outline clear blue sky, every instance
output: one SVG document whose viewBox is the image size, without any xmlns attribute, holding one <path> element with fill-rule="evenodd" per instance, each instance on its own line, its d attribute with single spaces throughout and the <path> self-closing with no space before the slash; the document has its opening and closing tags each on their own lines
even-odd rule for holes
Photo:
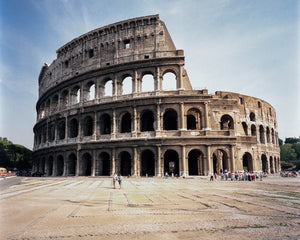
<svg viewBox="0 0 300 240">
<path fill-rule="evenodd" d="M 33 141 L 33 128 L 36 118 L 35 104 L 38 98 L 38 77 L 41 68 L 45 62 L 50 63 L 56 58 L 56 50 L 69 41 L 93 29 L 125 19 L 154 14 L 160 14 L 160 18 L 164 21 L 177 48 L 185 50 L 186 66 L 193 88 L 206 88 L 212 93 L 218 90 L 235 92 L 260 98 L 268 102 L 276 108 L 280 138 L 300 136 L 300 102 L 299 59 L 300 51 L 299 47 L 300 21 L 299 17 L 300 1 L 294 0 L 205 0 L 174 0 L 170 1 L 158 0 L 119 0 L 115 1 L 89 0 L 0 0 L 0 136 L 5 137 L 14 142 L 32 149 Z"/>
</svg>

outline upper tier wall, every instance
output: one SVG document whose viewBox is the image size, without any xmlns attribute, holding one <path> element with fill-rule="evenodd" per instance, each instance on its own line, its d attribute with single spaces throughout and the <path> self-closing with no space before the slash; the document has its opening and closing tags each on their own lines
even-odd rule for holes
<svg viewBox="0 0 300 240">
<path fill-rule="evenodd" d="M 39 77 L 39 94 L 40 96 L 52 87 L 70 78 L 92 70 L 103 68 L 113 65 L 142 60 L 150 60 L 154 58 L 161 58 L 183 56 L 183 51 L 177 51 L 174 44 L 164 23 L 159 19 L 159 15 L 151 15 L 127 20 L 96 29 L 74 39 L 57 50 L 57 58 L 50 65 L 46 64 L 42 67 Z"/>
</svg>

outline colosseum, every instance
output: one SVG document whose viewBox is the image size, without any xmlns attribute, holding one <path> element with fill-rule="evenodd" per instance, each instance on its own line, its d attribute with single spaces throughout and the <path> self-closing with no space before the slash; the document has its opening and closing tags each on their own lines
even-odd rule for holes
<svg viewBox="0 0 300 240">
<path fill-rule="evenodd" d="M 57 50 L 57 58 L 50 64 L 44 64 L 39 75 L 39 98 L 36 105 L 37 119 L 34 129 L 33 171 L 38 171 L 48 176 L 109 176 L 116 172 L 126 176 L 162 176 L 166 173 L 176 176 L 207 175 L 212 172 L 218 173 L 225 170 L 232 172 L 245 170 L 272 173 L 280 171 L 280 153 L 275 109 L 268 103 L 260 99 L 237 93 L 218 91 L 210 95 L 207 90 L 193 90 L 185 66 L 184 50 L 177 50 L 164 23 L 157 14 L 123 21 L 96 29 L 74 39 Z"/>
</svg>

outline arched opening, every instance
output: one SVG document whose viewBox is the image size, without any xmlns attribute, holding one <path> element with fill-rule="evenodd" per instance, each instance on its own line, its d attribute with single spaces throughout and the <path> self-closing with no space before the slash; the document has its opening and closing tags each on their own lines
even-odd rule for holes
<svg viewBox="0 0 300 240">
<path fill-rule="evenodd" d="M 87 87 L 88 91 L 87 100 L 90 101 L 95 99 L 95 84 L 92 82 L 88 84 Z"/>
<path fill-rule="evenodd" d="M 274 172 L 274 168 L 273 159 L 271 155 L 270 158 L 270 171 L 272 175 Z"/>
<path fill-rule="evenodd" d="M 276 157 L 274 157 L 274 171 L 275 173 L 278 172 L 278 161 Z"/>
<path fill-rule="evenodd" d="M 252 172 L 253 170 L 253 163 L 251 154 L 247 152 L 245 152 L 243 156 L 243 170 L 246 171 Z"/>
<path fill-rule="evenodd" d="M 147 92 L 154 91 L 154 78 L 152 74 L 145 74 L 142 78 L 142 87 L 141 91 L 143 92 Z"/>
<path fill-rule="evenodd" d="M 109 97 L 113 96 L 113 82 L 112 80 L 108 80 L 105 84 L 104 89 L 104 95 L 105 97 Z"/>
<path fill-rule="evenodd" d="M 166 110 L 163 116 L 163 129 L 166 130 L 176 130 L 178 129 L 177 124 L 177 113 L 176 111 L 172 109 L 167 109 L 169 110 Z"/>
<path fill-rule="evenodd" d="M 68 92 L 69 91 L 65 90 L 62 92 L 61 99 L 61 106 L 62 110 L 63 108 L 67 108 L 68 106 Z"/>
<path fill-rule="evenodd" d="M 132 77 L 130 76 L 128 76 L 124 78 L 122 84 L 122 94 L 124 95 L 133 93 L 132 92 Z"/>
<path fill-rule="evenodd" d="M 61 176 L 63 175 L 64 167 L 64 159 L 62 155 L 59 155 L 57 158 L 56 170 L 56 174 L 57 176 Z"/>
<path fill-rule="evenodd" d="M 188 155 L 188 167 L 189 175 L 204 175 L 204 166 L 203 155 L 201 151 L 197 150 L 191 150 Z"/>
<path fill-rule="evenodd" d="M 58 110 L 58 95 L 55 95 L 52 100 L 52 109 L 51 107 L 52 111 L 53 112 L 54 112 Z"/>
<path fill-rule="evenodd" d="M 106 114 L 102 114 L 104 115 L 101 115 L 100 120 L 100 134 L 110 134 L 111 132 L 111 119 L 110 115 Z"/>
<path fill-rule="evenodd" d="M 220 128 L 222 130 L 230 130 L 234 129 L 234 123 L 232 117 L 228 115 L 224 115 L 221 117 Z"/>
<path fill-rule="evenodd" d="M 270 130 L 268 126 L 266 129 L 266 133 L 267 143 L 270 143 Z"/>
<path fill-rule="evenodd" d="M 46 104 L 46 115 L 49 115 L 50 113 L 50 100 L 49 98 Z"/>
<path fill-rule="evenodd" d="M 265 143 L 265 134 L 264 129 L 262 125 L 261 124 L 259 128 L 260 136 L 260 143 Z"/>
<path fill-rule="evenodd" d="M 52 176 L 53 172 L 53 156 L 50 156 L 48 160 L 47 173 L 48 176 Z"/>
<path fill-rule="evenodd" d="M 88 116 L 84 118 L 83 134 L 85 136 L 92 136 L 93 134 L 93 121 L 92 117 Z"/>
<path fill-rule="evenodd" d="M 263 154 L 261 155 L 262 167 L 262 171 L 264 172 L 268 172 L 268 162 L 267 158 L 265 154 Z"/>
<path fill-rule="evenodd" d="M 65 139 L 65 129 L 66 123 L 65 125 L 65 120 L 61 120 L 58 124 L 58 134 L 59 140 Z"/>
<path fill-rule="evenodd" d="M 275 140 L 274 135 L 274 129 L 272 127 L 271 131 L 272 137 L 272 141 L 273 145 L 275 142 L 274 138 Z"/>
<path fill-rule="evenodd" d="M 123 176 L 130 176 L 131 174 L 131 157 L 129 153 L 125 151 L 120 153 L 120 172 L 122 175 Z"/>
<path fill-rule="evenodd" d="M 154 153 L 150 150 L 145 150 L 142 152 L 141 159 L 141 176 L 146 176 L 146 175 L 150 176 L 154 176 L 155 174 L 155 160 Z"/>
<path fill-rule="evenodd" d="M 71 97 L 70 95 L 71 99 L 71 104 L 76 104 L 80 102 L 80 87 L 77 86 L 73 88 L 71 92 Z"/>
<path fill-rule="evenodd" d="M 244 122 L 242 122 L 243 129 L 246 136 L 248 135 L 248 127 L 246 123 Z"/>
<path fill-rule="evenodd" d="M 96 163 L 96 170 L 95 172 L 96 176 L 109 176 L 110 174 L 110 156 L 107 152 L 103 152 L 99 154 L 99 159 Z"/>
<path fill-rule="evenodd" d="M 68 173 L 66 174 L 69 176 L 75 176 L 76 172 L 76 166 L 77 158 L 75 154 L 73 152 L 70 156 L 69 154 L 67 168 Z"/>
<path fill-rule="evenodd" d="M 92 158 L 90 154 L 89 153 L 85 153 L 82 157 L 80 173 L 80 176 L 91 176 L 92 170 Z"/>
<path fill-rule="evenodd" d="M 193 130 L 197 129 L 200 130 L 201 128 L 201 114 L 199 110 L 194 108 L 188 110 L 186 119 L 187 125 L 187 129 L 189 130 Z"/>
<path fill-rule="evenodd" d="M 78 122 L 76 118 L 72 118 L 74 119 L 71 119 L 70 124 L 69 136 L 70 138 L 74 138 L 78 136 Z"/>
<path fill-rule="evenodd" d="M 179 176 L 179 160 L 178 153 L 176 151 L 172 150 L 167 150 L 164 155 L 164 173 L 168 173 L 170 175 L 174 174 L 174 176 Z"/>
<path fill-rule="evenodd" d="M 130 113 L 126 112 L 128 113 L 123 114 L 123 116 L 121 118 L 121 133 L 131 132 L 131 117 Z"/>
<path fill-rule="evenodd" d="M 142 133 L 144 131 L 154 131 L 154 115 L 152 111 L 148 110 L 146 111 L 144 111 L 141 116 L 141 129 Z"/>
<path fill-rule="evenodd" d="M 251 136 L 256 136 L 256 127 L 253 123 L 253 125 L 251 125 Z"/>
<path fill-rule="evenodd" d="M 255 115 L 252 111 L 250 114 L 250 121 L 254 121 L 252 122 L 256 121 L 255 116 Z"/>
<path fill-rule="evenodd" d="M 163 90 L 175 90 L 177 89 L 177 85 L 176 76 L 175 74 L 171 72 L 168 72 L 163 75 L 163 79 L 162 86 Z"/>
<path fill-rule="evenodd" d="M 48 139 L 50 142 L 54 141 L 55 137 L 55 125 L 54 124 L 50 124 L 48 130 Z"/>
<path fill-rule="evenodd" d="M 228 170 L 229 167 L 228 162 L 228 156 L 226 152 L 224 150 L 218 149 L 213 153 L 214 171 L 215 173 L 219 173 L 225 170 Z"/>
<path fill-rule="evenodd" d="M 43 158 L 42 157 L 41 162 L 39 166 L 40 166 L 39 172 L 42 174 L 46 173 L 45 172 L 45 158 Z"/>
</svg>

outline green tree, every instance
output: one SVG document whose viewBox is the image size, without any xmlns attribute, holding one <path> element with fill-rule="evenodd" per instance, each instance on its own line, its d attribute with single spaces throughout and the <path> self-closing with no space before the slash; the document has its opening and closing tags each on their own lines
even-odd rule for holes
<svg viewBox="0 0 300 240">
<path fill-rule="evenodd" d="M 285 140 L 285 144 L 291 144 L 300 143 L 300 138 L 286 138 Z"/>
<path fill-rule="evenodd" d="M 285 162 L 289 162 L 296 159 L 297 155 L 295 151 L 292 147 L 292 144 L 285 144 L 281 146 L 280 145 L 280 149 L 281 161 Z"/>
</svg>

